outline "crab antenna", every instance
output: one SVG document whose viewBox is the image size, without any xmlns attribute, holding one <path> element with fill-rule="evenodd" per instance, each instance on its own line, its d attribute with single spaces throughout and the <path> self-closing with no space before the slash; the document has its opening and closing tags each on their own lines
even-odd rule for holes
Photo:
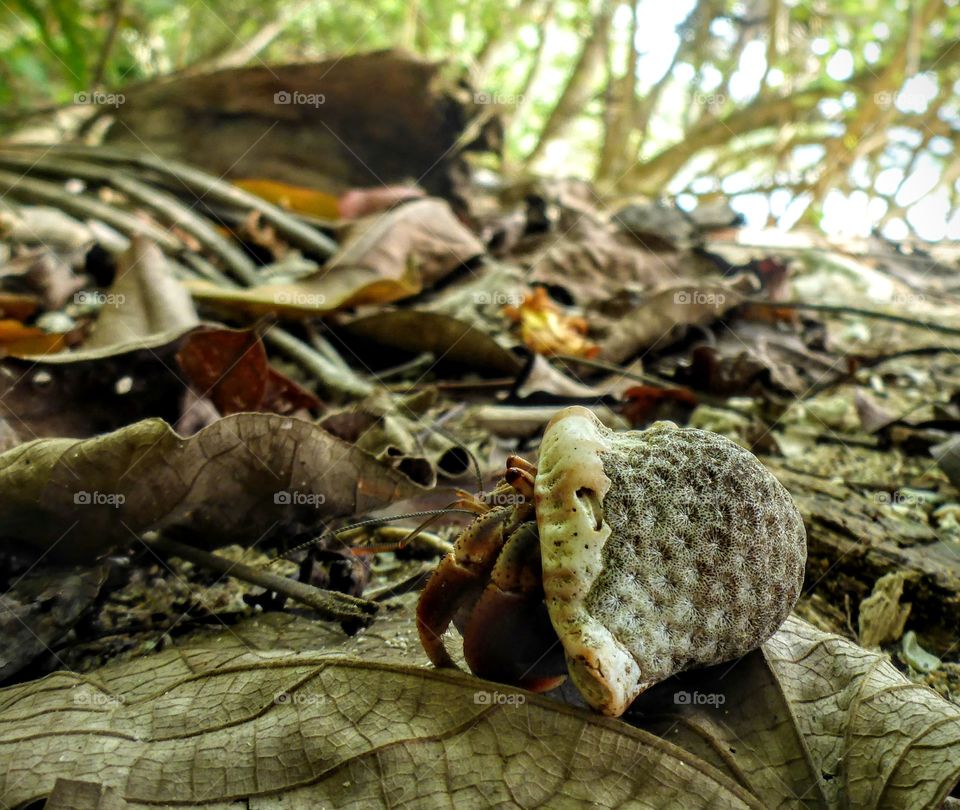
<svg viewBox="0 0 960 810">
<path fill-rule="evenodd" d="M 428 510 L 370 519 L 354 523 L 334 530 L 325 531 L 308 541 L 300 544 L 270 559 L 265 565 L 269 566 L 280 560 L 286 559 L 292 554 L 316 544 L 329 537 L 333 537 L 360 527 L 387 523 L 392 521 L 430 516 L 429 519 L 416 528 L 403 542 L 407 543 L 411 540 L 436 518 L 444 514 L 461 513 L 476 516 L 476 511 L 460 508 L 455 508 L 451 506 L 435 510 Z"/>
</svg>

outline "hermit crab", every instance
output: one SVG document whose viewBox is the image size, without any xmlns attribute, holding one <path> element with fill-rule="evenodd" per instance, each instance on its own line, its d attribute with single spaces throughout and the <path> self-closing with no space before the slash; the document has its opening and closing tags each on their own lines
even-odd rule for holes
<svg viewBox="0 0 960 810">
<path fill-rule="evenodd" d="M 803 522 L 788 492 L 751 453 L 720 435 L 661 422 L 644 431 L 614 432 L 604 427 L 588 409 L 573 406 L 558 413 L 545 428 L 537 467 L 518 457 L 509 458 L 504 479 L 478 503 L 479 516 L 466 528 L 421 593 L 416 614 L 420 639 L 431 661 L 438 667 L 455 666 L 442 638 L 452 621 L 463 634 L 465 660 L 475 675 L 543 692 L 557 685 L 568 675 L 588 705 L 605 714 L 618 717 L 642 691 L 684 669 L 732 660 L 759 646 L 780 627 L 797 600 L 802 584 L 807 545 Z"/>
</svg>

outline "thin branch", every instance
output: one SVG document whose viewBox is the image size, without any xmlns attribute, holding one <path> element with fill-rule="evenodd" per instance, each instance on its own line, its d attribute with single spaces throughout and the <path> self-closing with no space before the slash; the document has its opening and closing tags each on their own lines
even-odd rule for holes
<svg viewBox="0 0 960 810">
<path fill-rule="evenodd" d="M 143 541 L 150 547 L 165 555 L 179 557 L 205 569 L 228 575 L 292 599 L 315 610 L 321 617 L 329 621 L 348 622 L 365 626 L 371 623 L 379 609 L 378 603 L 337 592 L 326 590 L 210 553 L 162 536 Z"/>
</svg>

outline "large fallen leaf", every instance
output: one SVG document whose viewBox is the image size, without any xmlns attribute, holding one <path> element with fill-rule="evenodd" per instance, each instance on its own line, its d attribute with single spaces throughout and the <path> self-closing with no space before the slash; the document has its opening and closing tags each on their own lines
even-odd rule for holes
<svg viewBox="0 0 960 810">
<path fill-rule="evenodd" d="M 0 456 L 0 540 L 49 550 L 53 557 L 84 560 L 131 541 L 144 530 L 172 525 L 189 527 L 194 543 L 202 545 L 255 542 L 276 527 L 293 526 L 313 528 L 332 517 L 362 513 L 423 491 L 399 473 L 378 463 L 373 457 L 311 423 L 290 417 L 247 413 L 224 418 L 185 439 L 159 418 L 146 420 L 102 436 L 85 440 L 41 439 L 18 446 Z"/>
<path fill-rule="evenodd" d="M 793 618 L 761 649 L 734 663 L 689 673 L 646 692 L 625 723 L 457 672 L 426 669 L 406 597 L 403 605 L 351 639 L 321 624 L 286 614 L 269 614 L 225 630 L 208 630 L 162 653 L 112 665 L 86 675 L 64 672 L 0 691 L 0 759 L 11 764 L 0 774 L 0 795 L 13 806 L 44 797 L 59 776 L 116 788 L 133 809 L 163 804 L 220 808 L 249 797 L 256 806 L 412 807 L 473 805 L 725 808 L 797 807 L 938 808 L 960 775 L 960 711 L 927 689 L 907 682 L 885 658 Z"/>
<path fill-rule="evenodd" d="M 644 718 L 639 722 L 718 767 L 723 768 L 770 807 L 938 808 L 960 778 L 960 709 L 926 687 L 907 681 L 882 653 L 868 651 L 844 639 L 820 631 L 793 616 L 764 647 L 733 664 L 691 672 L 642 696 L 630 711 Z"/>
<path fill-rule="evenodd" d="M 384 304 L 414 295 L 482 253 L 483 243 L 457 219 L 445 201 L 430 198 L 407 203 L 385 213 L 360 221 L 353 226 L 339 252 L 333 256 L 324 268 L 294 283 L 263 285 L 248 289 L 225 288 L 199 281 L 189 283 L 194 299 L 255 314 L 278 313 L 290 316 L 314 316 L 364 304 Z"/>
<path fill-rule="evenodd" d="M 656 808 L 664 806 L 762 808 L 729 778 L 654 735 L 602 717 L 455 672 L 431 670 L 403 662 L 404 652 L 395 648 L 391 656 L 362 657 L 239 648 L 226 637 L 227 646 L 175 650 L 106 669 L 89 676 L 58 672 L 41 681 L 0 691 L 0 760 L 10 764 L 0 774 L 0 796 L 14 805 L 48 795 L 57 777 L 90 780 L 116 787 L 131 808 L 165 805 L 226 807 L 226 803 L 246 798 L 292 807 L 579 806 Z"/>
</svg>

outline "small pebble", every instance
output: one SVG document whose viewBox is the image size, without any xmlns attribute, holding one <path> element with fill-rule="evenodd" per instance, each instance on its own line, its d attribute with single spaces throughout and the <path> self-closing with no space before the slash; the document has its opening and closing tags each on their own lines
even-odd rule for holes
<svg viewBox="0 0 960 810">
<path fill-rule="evenodd" d="M 48 333 L 56 334 L 69 332 L 75 328 L 76 324 L 73 318 L 61 311 L 49 311 L 39 316 L 35 323 L 37 327 Z"/>
</svg>

